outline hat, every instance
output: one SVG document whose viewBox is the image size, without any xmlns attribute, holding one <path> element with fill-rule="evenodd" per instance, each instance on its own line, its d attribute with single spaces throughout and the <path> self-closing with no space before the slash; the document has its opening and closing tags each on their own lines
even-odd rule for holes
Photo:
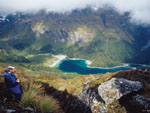
<svg viewBox="0 0 150 113">
<path fill-rule="evenodd" d="M 6 69 L 7 71 L 12 70 L 16 67 L 10 66 L 9 65 Z"/>
</svg>

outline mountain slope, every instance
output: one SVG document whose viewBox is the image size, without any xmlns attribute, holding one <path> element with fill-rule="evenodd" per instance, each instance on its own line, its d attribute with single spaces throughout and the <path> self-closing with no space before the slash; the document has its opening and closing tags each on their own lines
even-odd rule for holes
<svg viewBox="0 0 150 113">
<path fill-rule="evenodd" d="M 54 12 L 46 13 L 45 11 L 41 11 L 35 14 L 26 14 L 18 13 L 15 15 L 8 15 L 5 19 L 2 20 L 3 17 L 0 17 L 0 44 L 1 42 L 0 48 L 9 51 L 11 47 L 12 52 L 10 53 L 16 54 L 20 56 L 24 56 L 28 54 L 38 54 L 42 53 L 61 54 L 65 54 L 69 56 L 69 57 L 73 57 L 89 59 L 93 61 L 92 65 L 99 66 L 110 66 L 119 65 L 126 62 L 129 63 L 144 63 L 148 64 L 150 62 L 149 57 L 149 48 L 147 45 L 147 41 L 149 41 L 150 31 L 150 27 L 144 27 L 133 24 L 129 22 L 129 14 L 120 15 L 112 9 L 101 9 L 94 11 L 89 8 L 82 10 L 75 10 L 71 13 L 67 14 L 52 13 Z M 142 48 L 146 46 L 146 48 Z"/>
</svg>

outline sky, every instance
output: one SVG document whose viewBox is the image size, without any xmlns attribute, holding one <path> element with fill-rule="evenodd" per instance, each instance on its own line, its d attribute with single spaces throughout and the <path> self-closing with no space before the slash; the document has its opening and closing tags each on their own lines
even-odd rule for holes
<svg viewBox="0 0 150 113">
<path fill-rule="evenodd" d="M 150 0 L 0 0 L 0 14 L 3 15 L 4 15 L 17 12 L 24 12 L 29 13 L 36 12 L 42 9 L 43 9 L 56 12 L 70 12 L 75 9 L 82 9 L 87 7 L 98 8 L 102 8 L 106 6 L 111 6 L 115 8 L 121 14 L 128 11 L 129 13 L 130 11 L 131 21 L 132 22 L 134 22 L 138 24 L 145 24 L 150 25 Z"/>
</svg>

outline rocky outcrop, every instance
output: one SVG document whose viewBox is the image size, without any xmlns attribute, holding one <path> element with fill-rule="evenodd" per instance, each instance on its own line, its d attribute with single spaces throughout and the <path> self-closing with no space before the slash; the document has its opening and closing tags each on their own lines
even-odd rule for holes
<svg viewBox="0 0 150 113">
<path fill-rule="evenodd" d="M 32 31 L 34 31 L 35 32 L 37 37 L 38 37 L 42 34 L 44 34 L 47 28 L 45 28 L 47 27 L 42 24 L 44 23 L 37 23 L 32 27 Z"/>
<path fill-rule="evenodd" d="M 51 37 L 55 40 L 62 42 L 65 42 L 67 40 L 68 36 L 68 32 L 66 30 L 62 29 L 58 29 L 56 30 L 47 30 L 46 32 L 46 36 Z"/>
<path fill-rule="evenodd" d="M 71 43 L 71 45 L 76 43 L 80 43 L 80 45 L 84 45 L 91 41 L 92 41 L 92 40 L 94 37 L 96 33 L 93 29 L 86 27 L 78 27 L 77 30 L 73 31 L 74 32 L 69 33 L 69 36 L 68 41 L 70 45 Z"/>
<path fill-rule="evenodd" d="M 108 106 L 115 101 L 128 94 L 134 91 L 138 91 L 139 89 L 143 88 L 143 87 L 142 83 L 138 82 L 139 81 L 134 81 L 128 80 L 121 78 L 113 78 L 99 85 L 97 89 L 92 89 L 89 87 L 89 83 L 88 82 L 83 90 L 79 95 L 79 99 L 83 102 L 88 106 L 89 106 L 94 113 L 104 113 L 108 112 Z"/>
<path fill-rule="evenodd" d="M 98 88 L 98 93 L 100 97 L 104 100 L 105 104 L 110 104 L 116 100 L 120 99 L 121 97 L 134 91 L 138 91 L 139 89 L 143 88 L 143 87 L 142 83 L 141 83 L 137 81 L 132 81 L 121 78 L 112 78 L 112 79 L 106 82 L 101 84 Z"/>
</svg>

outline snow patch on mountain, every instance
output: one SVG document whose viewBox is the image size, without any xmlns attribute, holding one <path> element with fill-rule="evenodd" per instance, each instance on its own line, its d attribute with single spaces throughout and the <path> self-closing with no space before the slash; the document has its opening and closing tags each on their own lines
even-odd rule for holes
<svg viewBox="0 0 150 113">
<path fill-rule="evenodd" d="M 6 18 L 6 16 L 0 16 L 0 21 L 4 21 Z"/>
</svg>

